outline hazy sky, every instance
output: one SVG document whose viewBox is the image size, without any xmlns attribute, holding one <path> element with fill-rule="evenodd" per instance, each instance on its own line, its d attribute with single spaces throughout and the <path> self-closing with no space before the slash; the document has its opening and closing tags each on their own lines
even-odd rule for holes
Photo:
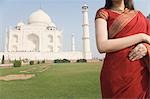
<svg viewBox="0 0 150 99">
<path fill-rule="evenodd" d="M 75 38 L 76 50 L 82 51 L 82 15 L 81 8 L 85 1 L 86 0 L 0 0 L 0 51 L 3 51 L 4 49 L 5 37 L 5 31 L 6 27 L 10 26 L 14 27 L 19 21 L 24 21 L 22 22 L 26 23 L 28 22 L 28 18 L 31 14 L 33 12 L 37 10 L 41 7 L 51 18 L 58 28 L 64 31 L 63 34 L 63 45 L 64 43 L 63 49 L 66 51 L 71 50 L 71 34 L 73 33 L 75 34 Z M 87 1 L 89 8 L 89 14 L 90 30 L 90 34 L 91 48 L 93 55 L 93 56 L 97 57 L 101 56 L 96 49 L 95 38 L 94 19 L 96 11 L 100 8 L 104 6 L 105 0 L 87 0 Z M 134 0 L 135 4 L 135 8 L 141 11 L 146 17 L 150 12 L 150 1 L 146 0 Z"/>
</svg>

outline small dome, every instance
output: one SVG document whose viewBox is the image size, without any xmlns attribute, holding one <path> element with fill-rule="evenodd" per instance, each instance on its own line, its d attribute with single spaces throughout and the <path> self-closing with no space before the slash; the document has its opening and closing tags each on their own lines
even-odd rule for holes
<svg viewBox="0 0 150 99">
<path fill-rule="evenodd" d="M 89 5 L 85 4 L 82 6 L 89 7 L 87 6 Z"/>
<path fill-rule="evenodd" d="M 56 25 L 55 24 L 51 22 L 49 25 L 49 26 L 56 27 Z"/>
<path fill-rule="evenodd" d="M 51 22 L 51 18 L 42 10 L 40 9 L 36 11 L 31 14 L 29 18 L 29 24 L 38 23 L 50 24 Z"/>
<path fill-rule="evenodd" d="M 82 7 L 83 11 L 84 10 L 88 9 L 88 5 L 86 4 L 85 3 Z"/>
<path fill-rule="evenodd" d="M 22 22 L 20 22 L 16 25 L 19 26 L 23 26 L 25 24 Z"/>
</svg>

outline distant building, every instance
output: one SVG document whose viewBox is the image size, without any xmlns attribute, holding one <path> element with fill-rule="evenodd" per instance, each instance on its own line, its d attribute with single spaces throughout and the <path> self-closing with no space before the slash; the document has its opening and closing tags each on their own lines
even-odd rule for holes
<svg viewBox="0 0 150 99">
<path fill-rule="evenodd" d="M 44 11 L 40 9 L 34 12 L 29 16 L 28 23 L 26 24 L 22 22 L 19 22 L 16 26 L 12 28 L 8 28 L 6 31 L 7 33 L 5 47 L 5 52 L 1 52 L 0 55 L 0 59 L 4 53 L 5 57 L 5 59 L 11 59 L 9 60 L 20 59 L 40 60 L 47 59 L 45 60 L 61 59 L 65 59 L 63 58 L 70 59 L 92 59 L 92 56 L 90 48 L 89 28 L 88 15 L 88 7 L 85 3 L 82 7 L 83 19 L 83 26 L 82 24 L 83 30 L 83 51 L 75 51 L 75 39 L 73 34 L 72 37 L 72 51 L 68 52 L 64 52 L 62 49 L 63 44 L 62 43 L 62 34 L 63 32 L 57 28 L 55 24 L 53 23 L 51 19 Z"/>
<path fill-rule="evenodd" d="M 23 22 L 19 22 L 14 28 L 9 28 L 7 32 L 7 42 L 5 46 L 6 46 L 5 51 L 12 52 L 59 52 L 61 51 L 62 41 L 61 42 L 62 35 L 62 31 L 58 30 L 58 29 L 52 21 L 51 19 L 43 10 L 39 9 L 31 14 L 28 21 L 28 24 L 24 24 Z"/>
</svg>

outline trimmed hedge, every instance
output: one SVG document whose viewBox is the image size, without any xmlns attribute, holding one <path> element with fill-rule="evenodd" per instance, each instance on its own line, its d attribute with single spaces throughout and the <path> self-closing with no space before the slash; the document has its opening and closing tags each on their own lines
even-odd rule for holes
<svg viewBox="0 0 150 99">
<path fill-rule="evenodd" d="M 42 63 L 45 63 L 45 60 L 43 60 Z"/>
<path fill-rule="evenodd" d="M 66 59 L 61 60 L 63 59 L 56 59 L 55 58 L 54 63 L 70 63 L 70 60 Z"/>
<path fill-rule="evenodd" d="M 30 65 L 34 65 L 34 61 L 30 61 L 29 63 Z"/>
<path fill-rule="evenodd" d="M 75 62 L 80 63 L 86 63 L 88 61 L 85 59 L 79 59 Z"/>
<path fill-rule="evenodd" d="M 16 60 L 13 62 L 13 66 L 16 67 L 21 67 L 21 60 Z"/>
<path fill-rule="evenodd" d="M 40 64 L 40 61 L 37 61 L 37 64 Z"/>
</svg>

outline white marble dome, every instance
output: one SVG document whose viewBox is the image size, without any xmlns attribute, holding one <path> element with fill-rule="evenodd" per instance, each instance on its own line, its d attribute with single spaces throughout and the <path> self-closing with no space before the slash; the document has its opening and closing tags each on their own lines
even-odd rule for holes
<svg viewBox="0 0 150 99">
<path fill-rule="evenodd" d="M 29 18 L 28 23 L 31 24 L 36 23 L 40 23 L 49 24 L 47 25 L 51 24 L 51 18 L 47 15 L 48 14 L 43 11 L 44 10 L 39 9 L 38 10 L 32 13 Z"/>
</svg>

